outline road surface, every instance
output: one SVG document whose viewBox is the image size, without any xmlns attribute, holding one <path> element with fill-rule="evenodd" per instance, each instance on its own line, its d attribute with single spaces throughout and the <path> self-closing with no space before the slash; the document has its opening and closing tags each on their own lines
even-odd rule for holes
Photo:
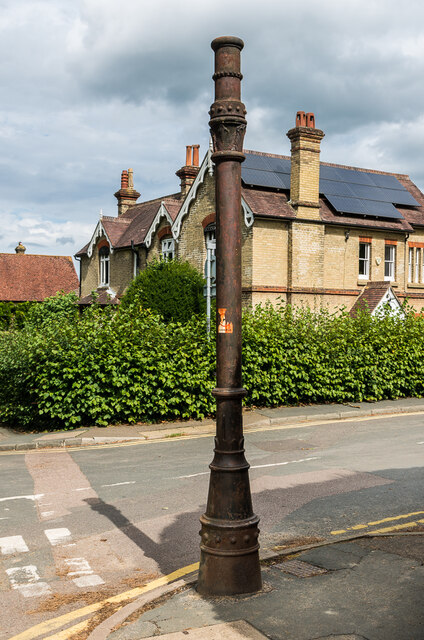
<svg viewBox="0 0 424 640">
<path fill-rule="evenodd" d="M 42 622 L 107 596 L 125 591 L 199 561 L 199 518 L 205 508 L 208 486 L 208 465 L 212 458 L 213 437 L 196 437 L 64 451 L 43 450 L 0 454 L 0 540 L 1 638 L 12 638 Z M 255 513 L 261 517 L 261 544 L 263 548 L 282 548 L 292 543 L 318 539 L 333 540 L 368 531 L 418 529 L 424 522 L 423 478 L 424 440 L 424 415 L 402 415 L 287 427 L 268 427 L 246 434 L 246 444 Z M 27 637 L 57 638 L 57 627 L 54 633 L 28 633 Z"/>
</svg>

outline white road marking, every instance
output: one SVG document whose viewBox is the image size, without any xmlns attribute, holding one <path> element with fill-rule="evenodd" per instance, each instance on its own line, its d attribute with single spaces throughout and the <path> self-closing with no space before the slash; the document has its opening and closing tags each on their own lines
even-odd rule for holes
<svg viewBox="0 0 424 640">
<path fill-rule="evenodd" d="M 416 444 L 423 445 L 424 445 L 424 441 L 420 442 L 419 442 Z"/>
<path fill-rule="evenodd" d="M 287 461 L 279 463 L 274 463 L 262 465 L 254 465 L 249 468 L 251 469 L 256 469 L 269 467 L 280 466 L 304 462 L 312 460 L 321 459 L 318 457 L 309 457 L 311 458 L 299 459 L 300 460 Z M 179 476 L 170 479 L 179 479 L 190 478 L 199 476 L 204 475 L 209 475 L 210 471 L 206 471 L 208 472 L 203 472 L 194 474 Z"/>
<path fill-rule="evenodd" d="M 83 487 L 81 488 L 77 488 L 73 490 L 75 491 L 83 491 L 90 490 L 93 488 L 89 487 Z"/>
<path fill-rule="evenodd" d="M 90 566 L 88 562 L 85 558 L 73 558 L 69 559 L 65 559 L 65 564 L 72 570 L 68 572 L 67 576 L 86 575 L 94 573 Z"/>
<path fill-rule="evenodd" d="M 44 494 L 37 494 L 35 495 L 24 495 L 12 496 L 4 498 L 0 498 L 0 502 L 3 502 L 11 500 L 19 499 L 23 499 L 34 500 L 32 501 L 38 500 L 44 496 Z"/>
<path fill-rule="evenodd" d="M 0 538 L 0 547 L 1 553 L 5 555 L 8 554 L 28 552 L 29 549 L 24 540 L 23 537 L 18 535 L 19 536 L 13 536 Z"/>
<path fill-rule="evenodd" d="M 45 534 L 52 546 L 63 544 L 64 542 L 68 542 L 71 538 L 71 534 L 68 528 L 56 528 L 54 529 L 48 529 L 44 531 Z"/>
<path fill-rule="evenodd" d="M 69 577 L 76 576 L 71 579 L 75 585 L 81 588 L 92 586 L 96 586 L 104 583 L 103 579 L 94 573 L 88 561 L 84 558 L 73 558 L 65 560 L 65 564 L 71 569 L 67 574 Z"/>
<path fill-rule="evenodd" d="M 304 462 L 312 460 L 320 459 L 320 457 L 312 457 L 308 458 L 296 460 L 278 463 L 273 463 L 269 464 L 252 466 L 251 469 L 265 468 L 268 467 L 281 466 L 289 464 Z"/>
<path fill-rule="evenodd" d="M 3 517 L 1 518 L 0 519 L 0 520 L 9 519 L 9 517 Z"/>
<path fill-rule="evenodd" d="M 137 481 L 126 481 L 128 482 L 123 482 L 111 484 L 106 484 L 100 486 L 104 487 L 108 487 L 119 486 L 133 484 Z"/>
<path fill-rule="evenodd" d="M 93 586 L 97 586 L 105 583 L 99 576 L 94 574 L 92 575 L 85 575 L 78 578 L 74 578 L 73 581 L 77 587 L 83 588 Z"/>
<path fill-rule="evenodd" d="M 41 512 L 40 515 L 44 517 L 48 517 L 54 514 L 54 511 L 48 511 L 46 512 Z"/>
<path fill-rule="evenodd" d="M 40 581 L 37 568 L 35 565 L 29 565 L 25 566 L 5 570 L 9 577 L 12 588 L 17 590 L 25 597 L 37 597 L 51 593 L 51 590 L 47 583 Z"/>
</svg>

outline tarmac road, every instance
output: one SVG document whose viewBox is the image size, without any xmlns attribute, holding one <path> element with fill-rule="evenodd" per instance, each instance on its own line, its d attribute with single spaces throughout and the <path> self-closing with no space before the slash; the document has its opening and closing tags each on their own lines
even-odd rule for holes
<svg viewBox="0 0 424 640">
<path fill-rule="evenodd" d="M 187 439 L 169 438 L 164 440 L 70 451 L 39 450 L 0 455 L 0 588 L 2 593 L 1 638 L 10 638 L 40 622 L 102 598 L 104 594 L 118 593 L 196 562 L 199 557 L 198 543 L 199 517 L 204 512 L 208 486 L 208 465 L 212 458 L 213 438 L 201 435 Z M 423 414 L 368 418 L 315 424 L 260 428 L 246 435 L 247 457 L 251 465 L 251 481 L 255 512 L 261 517 L 261 543 L 263 548 L 284 547 L 292 541 L 308 539 L 339 539 L 363 531 L 402 530 L 421 526 L 424 521 L 423 479 L 424 437 L 424 418 Z"/>
</svg>

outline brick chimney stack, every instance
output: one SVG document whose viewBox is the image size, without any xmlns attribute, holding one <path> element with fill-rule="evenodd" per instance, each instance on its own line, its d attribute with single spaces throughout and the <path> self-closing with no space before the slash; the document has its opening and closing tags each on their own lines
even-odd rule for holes
<svg viewBox="0 0 424 640">
<path fill-rule="evenodd" d="M 175 173 L 181 179 L 181 194 L 183 198 L 185 198 L 195 179 L 199 170 L 199 151 L 200 145 L 190 145 L 186 147 L 186 164 Z"/>
<path fill-rule="evenodd" d="M 114 194 L 118 201 L 118 216 L 120 216 L 127 211 L 129 207 L 133 206 L 141 194 L 134 189 L 133 180 L 133 169 L 129 169 L 127 170 L 123 170 L 121 176 L 121 189 Z"/>
<path fill-rule="evenodd" d="M 302 294 L 298 293 L 308 287 L 323 289 L 324 283 L 324 250 L 325 228 L 320 219 L 319 202 L 320 154 L 320 143 L 325 134 L 320 130 L 315 128 L 315 118 L 313 113 L 306 113 L 300 110 L 296 115 L 295 127 L 289 130 L 287 135 L 291 142 L 291 178 L 290 203 L 296 213 L 296 218 L 290 226 L 288 234 L 288 253 L 291 258 L 288 264 L 288 289 L 287 302 L 293 304 L 302 304 Z M 321 304 L 324 300 L 317 294 L 317 304 Z"/>
<path fill-rule="evenodd" d="M 324 136 L 323 130 L 315 129 L 315 117 L 313 113 L 306 113 L 300 110 L 296 115 L 295 127 L 289 130 L 287 135 L 291 142 L 291 181 L 290 200 L 298 218 L 319 219 L 319 188 L 320 166 L 320 143 Z"/>
<path fill-rule="evenodd" d="M 21 243 L 23 242 L 19 241 L 18 245 L 15 249 L 16 254 L 24 254 L 26 251 L 26 247 Z"/>
</svg>

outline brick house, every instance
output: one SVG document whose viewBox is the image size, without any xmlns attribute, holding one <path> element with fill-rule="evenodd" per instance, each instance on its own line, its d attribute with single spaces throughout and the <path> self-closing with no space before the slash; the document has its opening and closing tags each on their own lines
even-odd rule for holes
<svg viewBox="0 0 424 640">
<path fill-rule="evenodd" d="M 30 255 L 25 253 L 25 248 L 20 242 L 15 250 L 15 254 L 0 253 L 0 302 L 18 302 L 35 301 L 40 302 L 60 291 L 67 293 L 73 291 L 78 292 L 79 283 L 71 256 Z"/>
<path fill-rule="evenodd" d="M 295 126 L 286 133 L 291 142 L 291 157 L 245 150 L 246 159 L 242 166 L 242 263 L 244 304 L 281 300 L 296 304 L 351 309 L 357 299 L 372 282 L 388 282 L 397 299 L 401 301 L 407 298 L 418 311 L 424 304 L 424 196 L 406 175 L 357 168 L 320 161 L 320 145 L 325 133 L 315 127 L 314 114 L 297 113 Z M 181 192 L 148 203 L 134 204 L 138 196 L 132 185 L 132 173 L 124 173 L 120 191 L 115 194 L 118 200 L 118 218 L 102 218 L 89 244 L 80 252 L 83 295 L 87 296 L 102 280 L 102 246 L 105 255 L 109 250 L 111 294 L 121 295 L 136 272 L 160 254 L 189 260 L 199 271 L 203 271 L 206 258 L 206 240 L 215 237 L 215 196 L 214 171 L 210 149 L 199 167 L 197 147 L 187 147 L 186 165 L 176 173 L 181 179 Z"/>
</svg>

